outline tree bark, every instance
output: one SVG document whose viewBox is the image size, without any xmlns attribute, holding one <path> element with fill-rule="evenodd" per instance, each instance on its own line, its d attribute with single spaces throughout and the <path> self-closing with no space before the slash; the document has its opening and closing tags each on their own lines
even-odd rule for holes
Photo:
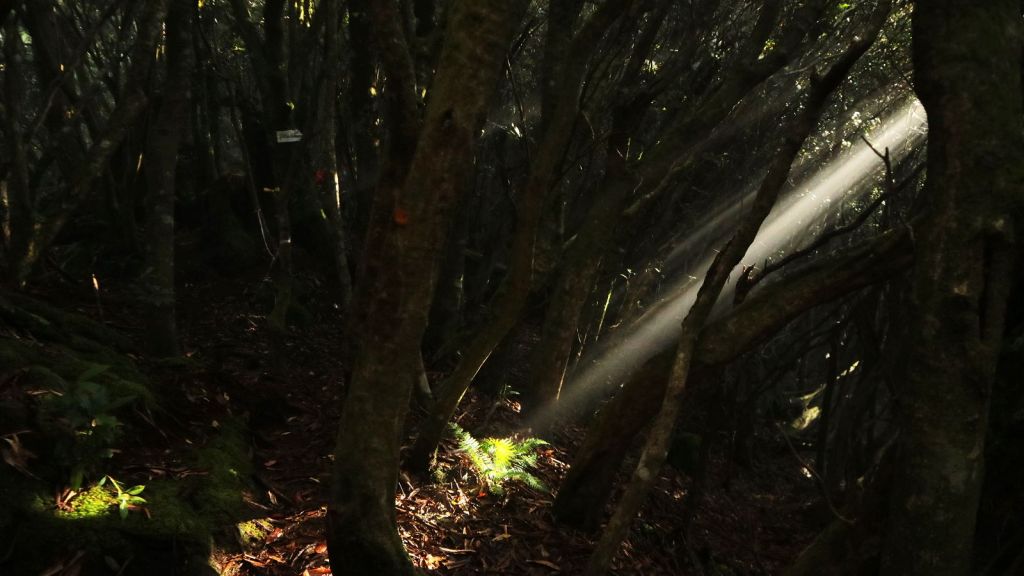
<svg viewBox="0 0 1024 576">
<path fill-rule="evenodd" d="M 341 210 L 341 179 L 337 158 L 337 101 L 341 62 L 341 25 L 339 0 L 325 0 L 320 7 L 326 14 L 324 25 L 324 60 L 318 83 L 316 110 L 311 115 L 317 122 L 310 130 L 313 134 L 312 156 L 317 159 L 317 170 L 314 184 L 318 192 L 319 205 L 327 217 L 324 225 L 331 243 L 330 250 L 335 271 L 332 276 L 337 281 L 338 300 L 346 313 L 353 292 L 346 238 L 346 229 Z"/>
<path fill-rule="evenodd" d="M 25 81 L 24 70 L 24 48 L 16 22 L 12 22 L 4 26 L 5 42 L 2 50 L 5 59 L 4 82 L 4 93 L 0 104 L 9 165 L 9 171 L 4 181 L 7 213 L 2 215 L 6 243 L 4 257 L 9 268 L 13 269 L 16 264 L 15 257 L 25 253 L 29 243 L 35 218 L 29 171 L 29 158 L 17 119 L 24 114 Z"/>
<path fill-rule="evenodd" d="M 913 18 L 913 50 L 915 89 L 927 112 L 929 124 L 926 220 L 914 230 L 918 246 L 909 306 L 908 335 L 896 384 L 897 414 L 901 428 L 889 522 L 885 533 L 881 571 L 882 576 L 913 574 L 960 576 L 970 573 L 976 518 L 984 465 L 983 456 L 992 382 L 1003 335 L 1003 320 L 1013 272 L 1013 246 L 1020 213 L 1022 176 L 1021 37 L 1020 3 L 1016 0 L 967 1 L 963 0 L 935 0 L 916 3 Z"/>
<path fill-rule="evenodd" d="M 183 129 L 188 123 L 190 100 L 191 74 L 194 60 L 191 35 L 194 5 L 190 0 L 172 0 L 168 13 L 167 30 L 167 70 L 161 104 L 150 132 L 145 158 L 145 172 L 151 210 L 147 227 L 147 268 L 146 272 L 149 350 L 157 356 L 175 356 L 179 350 L 175 312 L 175 221 L 174 217 L 177 152 Z"/>
<path fill-rule="evenodd" d="M 354 172 L 355 189 L 351 195 L 351 205 L 347 211 L 354 231 L 356 253 L 361 253 L 369 223 L 374 191 L 379 176 L 378 131 L 375 120 L 377 116 L 370 89 L 377 91 L 379 87 L 374 86 L 375 59 L 370 49 L 373 37 L 368 14 L 367 0 L 352 0 L 347 4 L 349 20 L 348 28 L 350 59 L 349 89 L 346 93 L 355 159 Z"/>
<path fill-rule="evenodd" d="M 454 7 L 422 129 L 410 166 L 386 166 L 385 171 L 409 175 L 397 181 L 386 175 L 381 182 L 403 185 L 384 197 L 392 199 L 389 219 L 375 218 L 371 225 L 383 227 L 369 234 L 385 243 L 366 247 L 364 285 L 357 306 L 367 311 L 362 336 L 341 416 L 328 513 L 328 545 L 335 574 L 410 575 L 414 572 L 402 546 L 395 522 L 394 497 L 398 475 L 400 436 L 408 408 L 413 376 L 419 365 L 421 342 L 433 294 L 439 260 L 452 211 L 473 162 L 472 148 L 488 109 L 511 38 L 526 9 L 526 0 L 461 0 Z"/>
<path fill-rule="evenodd" d="M 815 471 L 820 477 L 825 478 L 832 463 L 832 459 L 829 455 L 828 448 L 831 424 L 833 419 L 834 399 L 839 376 L 838 361 L 840 334 L 838 327 L 831 338 L 829 355 L 826 367 L 826 382 L 822 397 L 819 415 L 817 419 L 817 429 L 815 449 Z M 823 489 L 828 491 L 828 484 L 823 482 Z"/>
<path fill-rule="evenodd" d="M 556 110 L 561 91 L 559 78 L 570 52 L 574 29 L 583 7 L 582 0 L 549 0 L 547 14 L 547 29 L 545 35 L 543 60 L 541 64 L 540 79 L 541 116 L 540 129 L 543 134 Z"/>
</svg>

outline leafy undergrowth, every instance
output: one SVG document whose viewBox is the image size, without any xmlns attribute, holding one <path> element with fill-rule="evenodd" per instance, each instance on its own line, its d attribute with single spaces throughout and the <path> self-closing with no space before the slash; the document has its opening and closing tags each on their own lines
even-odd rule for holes
<svg viewBox="0 0 1024 576">
<path fill-rule="evenodd" d="M 330 303 L 303 310 L 286 343 L 288 361 L 283 372 L 273 367 L 257 283 L 224 279 L 181 287 L 181 332 L 190 358 L 182 367 L 147 363 L 144 368 L 167 405 L 127 440 L 106 471 L 124 487 L 147 486 L 140 496 L 148 501 L 130 512 L 129 521 L 140 525 L 173 514 L 159 506 L 168 486 L 188 487 L 186 497 L 199 509 L 232 508 L 196 530 L 212 536 L 209 564 L 223 575 L 330 574 L 325 537 L 325 502 L 343 373 L 338 357 L 343 330 Z M 550 444 L 530 444 L 511 477 L 504 476 L 498 491 L 481 470 L 480 451 L 475 459 L 464 438 L 451 437 L 443 443 L 434 479 L 422 481 L 402 475 L 396 502 L 399 529 L 413 562 L 426 573 L 441 575 L 499 574 L 535 575 L 579 573 L 597 536 L 560 527 L 551 516 L 552 490 L 559 487 L 584 430 L 570 426 L 556 432 Z M 616 562 L 615 574 L 745 575 L 781 573 L 822 523 L 810 504 L 817 500 L 812 485 L 778 441 L 764 438 L 752 471 L 738 471 L 715 458 L 704 503 L 695 517 L 688 546 L 683 544 L 681 515 L 689 486 L 685 477 L 668 468 Z M 477 439 L 514 437 L 520 420 L 515 403 L 468 394 L 457 424 Z M 248 423 L 243 442 L 230 449 L 244 448 L 249 469 L 217 467 L 226 455 L 209 451 L 235 422 Z M 127 297 L 115 322 L 126 332 L 139 332 Z M 50 565 L 82 557 L 86 548 L 69 545 Z M 105 504 L 111 523 L 120 522 L 117 506 Z M 216 474 L 235 475 L 239 482 L 225 484 Z M 78 307 L 98 315 L 85 298 Z M 531 342 L 525 339 L 520 352 L 525 355 Z M 512 369 L 510 384 L 522 376 Z"/>
</svg>

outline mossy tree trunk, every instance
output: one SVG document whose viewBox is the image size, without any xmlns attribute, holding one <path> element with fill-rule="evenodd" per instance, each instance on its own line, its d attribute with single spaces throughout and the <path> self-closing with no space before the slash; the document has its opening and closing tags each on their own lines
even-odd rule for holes
<svg viewBox="0 0 1024 576">
<path fill-rule="evenodd" d="M 147 227 L 147 268 L 146 272 L 149 350 L 159 356 L 174 356 L 179 351 L 175 313 L 175 255 L 174 234 L 175 182 L 178 146 L 189 116 L 191 76 L 194 61 L 191 34 L 195 5 L 188 0 L 172 0 L 168 13 L 167 30 L 167 70 L 161 102 L 147 142 L 145 171 L 149 197 L 150 211 Z"/>
<path fill-rule="evenodd" d="M 897 415 L 901 429 L 889 521 L 885 535 L 881 572 L 882 576 L 917 574 L 960 576 L 970 573 L 976 517 L 984 467 L 983 456 L 993 378 L 1003 334 L 1003 320 L 1013 272 L 1013 245 L 1020 212 L 1024 144 L 1022 140 L 1020 3 L 1015 0 L 934 0 L 917 2 L 913 18 L 913 55 L 916 91 L 927 112 L 929 125 L 926 221 L 915 230 L 917 256 L 909 305 L 908 337 L 896 384 Z"/>
<path fill-rule="evenodd" d="M 413 570 L 396 528 L 394 498 L 398 474 L 400 437 L 408 407 L 413 380 L 420 366 L 420 344 L 425 330 L 444 241 L 456 203 L 473 163 L 473 147 L 493 96 L 507 50 L 526 8 L 526 0 L 463 0 L 452 6 L 446 37 L 422 126 L 416 117 L 415 78 L 405 34 L 386 13 L 396 14 L 397 2 L 377 3 L 375 21 L 382 60 L 389 77 L 388 91 L 394 91 L 391 111 L 393 148 L 382 173 L 364 257 L 364 273 L 355 307 L 360 316 L 361 336 L 342 413 L 337 442 L 328 515 L 328 545 L 335 574 L 413 575 Z M 413 150 L 410 164 L 403 165 L 402 150 Z"/>
</svg>

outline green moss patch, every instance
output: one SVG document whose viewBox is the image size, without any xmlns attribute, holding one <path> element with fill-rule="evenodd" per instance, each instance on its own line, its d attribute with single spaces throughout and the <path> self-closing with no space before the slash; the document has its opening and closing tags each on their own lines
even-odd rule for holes
<svg viewBox="0 0 1024 576">
<path fill-rule="evenodd" d="M 0 540 L 14 542 L 14 551 L 10 563 L 3 567 L 17 573 L 35 573 L 46 568 L 55 551 L 86 551 L 89 557 L 103 559 L 108 556 L 118 561 L 133 558 L 134 573 L 158 574 L 174 572 L 170 566 L 159 564 L 170 561 L 189 562 L 201 572 L 210 570 L 204 563 L 216 541 L 231 547 L 255 547 L 265 539 L 268 525 L 253 518 L 243 499 L 244 492 L 251 490 L 249 483 L 251 468 L 244 429 L 240 423 L 232 422 L 221 426 L 221 432 L 196 453 L 193 469 L 201 473 L 178 479 L 160 479 L 147 483 L 139 495 L 146 500 L 145 505 L 131 509 L 125 519 L 120 517 L 116 490 L 109 481 L 103 485 L 93 484 L 68 501 L 64 509 L 58 510 L 53 499 L 40 484 L 0 469 L 0 497 L 9 507 L 0 517 Z M 146 555 L 153 558 L 154 565 L 143 570 Z M 174 551 L 190 550 L 184 557 Z"/>
</svg>

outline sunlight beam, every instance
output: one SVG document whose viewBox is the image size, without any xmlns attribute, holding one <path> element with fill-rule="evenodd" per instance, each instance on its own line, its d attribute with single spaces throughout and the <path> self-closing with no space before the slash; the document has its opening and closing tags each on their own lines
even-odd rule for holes
<svg viewBox="0 0 1024 576">
<path fill-rule="evenodd" d="M 695 300 L 699 285 L 719 246 L 745 212 L 756 191 L 756 184 L 740 200 L 718 208 L 701 227 L 681 241 L 672 251 L 666 262 L 666 268 L 676 270 L 676 279 L 662 291 L 662 299 L 629 325 L 609 335 L 603 344 L 582 359 L 576 371 L 567 378 L 568 383 L 557 406 L 539 411 L 534 420 L 542 426 L 560 413 L 560 406 L 571 406 L 586 399 L 609 393 L 647 360 L 674 344 L 683 318 Z M 884 168 L 883 163 L 867 145 L 855 145 L 796 186 L 778 202 L 720 297 L 717 312 L 732 299 L 733 287 L 743 264 L 760 266 L 766 260 L 797 249 L 812 239 L 816 228 L 843 203 L 859 199 L 873 188 Z M 894 165 L 922 142 L 926 135 L 926 117 L 922 106 L 915 98 L 911 98 L 867 137 L 878 150 L 890 148 Z M 679 266 L 687 261 L 698 263 L 694 266 Z"/>
</svg>

